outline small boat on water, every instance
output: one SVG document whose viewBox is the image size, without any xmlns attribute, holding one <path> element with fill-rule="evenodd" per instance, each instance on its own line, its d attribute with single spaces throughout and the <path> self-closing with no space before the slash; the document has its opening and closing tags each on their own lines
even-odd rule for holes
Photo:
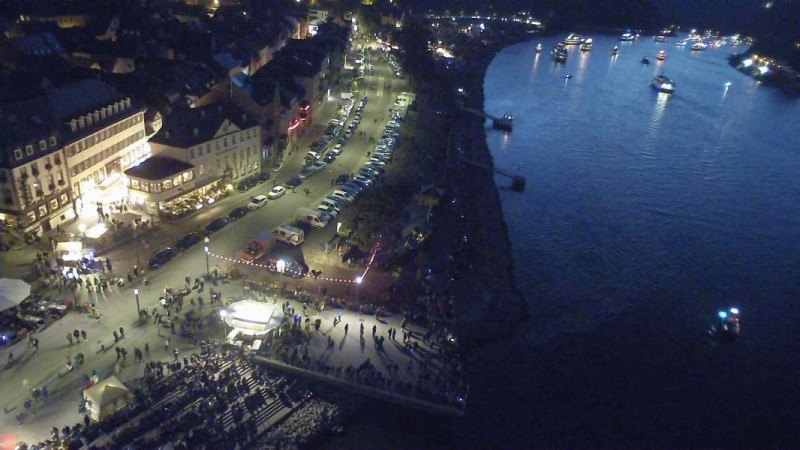
<svg viewBox="0 0 800 450">
<path fill-rule="evenodd" d="M 634 34 L 629 31 L 623 33 L 620 38 L 621 41 L 631 41 L 635 40 L 636 37 L 635 34 Z"/>
<path fill-rule="evenodd" d="M 649 58 L 645 56 L 641 61 L 642 64 L 649 65 L 650 63 Z"/>
<path fill-rule="evenodd" d="M 655 77 L 652 81 L 652 86 L 659 92 L 671 94 L 675 92 L 676 85 L 671 79 L 663 75 L 660 75 Z"/>
<path fill-rule="evenodd" d="M 591 51 L 593 45 L 593 41 L 592 38 L 587 38 L 582 41 L 582 42 L 580 46 L 580 51 L 585 52 Z"/>
<path fill-rule="evenodd" d="M 702 42 L 698 42 L 694 44 L 693 44 L 691 48 L 692 51 L 702 51 L 706 49 L 706 44 Z"/>
<path fill-rule="evenodd" d="M 551 55 L 556 62 L 562 62 L 560 63 L 566 62 L 568 56 L 568 52 L 566 48 L 561 43 L 555 47 L 551 51 Z"/>
<path fill-rule="evenodd" d="M 733 307 L 726 311 L 718 311 L 718 322 L 714 325 L 713 325 L 709 331 L 714 337 L 724 337 L 731 338 L 740 334 L 740 312 L 738 308 Z"/>
<path fill-rule="evenodd" d="M 686 45 L 686 41 L 682 40 L 683 41 L 679 41 L 676 43 L 676 47 L 685 47 Z"/>
<path fill-rule="evenodd" d="M 657 53 L 656 58 L 659 61 L 663 61 L 666 59 L 667 53 L 663 50 L 661 50 Z"/>
<path fill-rule="evenodd" d="M 572 78 L 573 76 L 571 74 L 567 74 L 563 77 L 568 80 Z"/>
<path fill-rule="evenodd" d="M 583 39 L 581 35 L 572 33 L 567 36 L 568 37 L 564 40 L 564 44 L 569 45 L 575 45 L 579 44 L 582 40 Z"/>
<path fill-rule="evenodd" d="M 538 43 L 536 47 L 536 53 L 542 53 L 543 49 L 543 47 L 542 43 Z"/>
<path fill-rule="evenodd" d="M 662 35 L 657 35 L 654 37 L 654 41 L 658 43 L 664 43 L 667 41 L 666 36 Z"/>
<path fill-rule="evenodd" d="M 619 52 L 619 50 L 618 46 L 615 45 L 612 49 L 611 52 L 611 56 L 617 56 Z"/>
</svg>

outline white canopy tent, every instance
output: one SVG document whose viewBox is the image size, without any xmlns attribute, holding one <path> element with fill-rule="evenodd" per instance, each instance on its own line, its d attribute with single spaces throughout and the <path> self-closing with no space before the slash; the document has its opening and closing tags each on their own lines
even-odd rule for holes
<svg viewBox="0 0 800 450">
<path fill-rule="evenodd" d="M 2 278 L 0 281 L 0 311 L 4 311 L 20 304 L 24 300 L 30 296 L 30 285 L 22 280 L 7 278 Z"/>
<path fill-rule="evenodd" d="M 237 331 L 247 335 L 258 335 L 265 334 L 273 329 L 278 327 L 282 322 L 282 318 L 275 314 L 276 309 L 275 306 L 252 300 L 244 300 L 228 305 L 227 314 L 224 318 L 225 323 L 233 328 Z"/>
<path fill-rule="evenodd" d="M 84 391 L 84 398 L 91 402 L 88 409 L 90 416 L 94 420 L 101 420 L 128 405 L 133 398 L 131 391 L 121 382 L 114 375 L 96 384 Z"/>
</svg>

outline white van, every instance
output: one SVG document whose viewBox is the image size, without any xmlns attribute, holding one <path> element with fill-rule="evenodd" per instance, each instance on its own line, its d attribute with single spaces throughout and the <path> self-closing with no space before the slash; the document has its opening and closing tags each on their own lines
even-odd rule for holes
<svg viewBox="0 0 800 450">
<path fill-rule="evenodd" d="M 296 227 L 286 224 L 274 229 L 273 232 L 277 240 L 287 243 L 291 245 L 296 246 L 300 245 L 304 240 L 304 231 Z"/>
<path fill-rule="evenodd" d="M 331 216 L 319 210 L 306 207 L 301 207 L 296 210 L 294 217 L 298 221 L 306 223 L 316 228 L 323 228 L 328 225 L 331 219 Z"/>
</svg>

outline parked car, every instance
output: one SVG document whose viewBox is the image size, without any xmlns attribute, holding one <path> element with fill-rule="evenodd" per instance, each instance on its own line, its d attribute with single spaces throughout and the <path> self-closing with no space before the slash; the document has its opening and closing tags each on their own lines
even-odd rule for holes
<svg viewBox="0 0 800 450">
<path fill-rule="evenodd" d="M 247 207 L 251 210 L 255 210 L 259 209 L 265 205 L 266 205 L 267 201 L 267 197 L 264 195 L 258 195 L 251 200 Z"/>
<path fill-rule="evenodd" d="M 338 210 L 324 204 L 321 204 L 316 207 L 317 210 L 322 212 L 332 217 L 336 217 L 338 214 Z"/>
<path fill-rule="evenodd" d="M 336 144 L 331 150 L 331 152 L 337 154 L 335 155 L 339 155 L 342 151 L 343 149 L 343 145 L 341 144 Z"/>
<path fill-rule="evenodd" d="M 219 218 L 215 219 L 208 223 L 204 229 L 204 235 L 208 236 L 222 229 L 229 223 L 229 219 L 222 217 L 224 218 Z"/>
<path fill-rule="evenodd" d="M 349 181 L 350 179 L 350 174 L 348 173 L 343 173 L 336 177 L 335 182 L 336 185 L 340 185 L 345 183 Z"/>
<path fill-rule="evenodd" d="M 272 199 L 276 199 L 282 197 L 286 192 L 286 188 L 282 186 L 274 186 L 268 194 L 268 198 Z"/>
<path fill-rule="evenodd" d="M 295 188 L 302 184 L 304 180 L 298 175 L 296 175 L 293 177 L 285 183 L 287 188 Z"/>
<path fill-rule="evenodd" d="M 338 213 L 343 205 L 339 203 L 328 197 L 322 199 L 320 203 L 322 205 L 328 206 L 330 208 L 337 211 L 337 213 Z"/>
<path fill-rule="evenodd" d="M 272 170 L 274 172 L 278 172 L 283 168 L 284 164 L 284 162 L 282 161 L 276 161 L 273 163 Z"/>
<path fill-rule="evenodd" d="M 363 183 L 367 185 L 367 187 L 370 187 L 374 185 L 374 181 L 366 176 L 364 175 L 358 175 L 354 177 L 353 181 L 357 181 Z"/>
<path fill-rule="evenodd" d="M 364 166 L 374 171 L 376 171 L 381 175 L 385 173 L 386 169 L 381 165 L 378 165 L 369 163 Z"/>
<path fill-rule="evenodd" d="M 197 232 L 191 232 L 182 236 L 177 240 L 175 244 L 175 248 L 180 251 L 184 251 L 192 246 L 202 240 L 202 236 Z"/>
<path fill-rule="evenodd" d="M 316 172 L 324 171 L 324 170 L 327 165 L 324 161 L 320 161 L 318 160 L 314 162 L 313 161 L 312 166 Z"/>
<path fill-rule="evenodd" d="M 337 156 L 336 154 L 332 153 L 328 153 L 323 159 L 324 162 L 328 164 L 334 162 Z"/>
<path fill-rule="evenodd" d="M 242 206 L 234 209 L 229 212 L 228 217 L 231 220 L 235 220 L 240 218 L 247 214 L 249 210 L 247 206 Z"/>
<path fill-rule="evenodd" d="M 148 267 L 151 269 L 157 269 L 161 267 L 174 257 L 176 253 L 175 249 L 171 247 L 166 247 L 159 250 L 152 255 L 148 262 Z"/>
<path fill-rule="evenodd" d="M 236 187 L 236 189 L 240 192 L 245 192 L 251 189 L 257 185 L 257 181 L 253 178 L 246 178 L 238 183 Z"/>
<path fill-rule="evenodd" d="M 263 183 L 269 180 L 271 177 L 270 173 L 266 172 L 262 172 L 255 176 L 255 177 L 259 184 Z"/>
<path fill-rule="evenodd" d="M 314 166 L 310 164 L 308 164 L 301 169 L 299 176 L 301 179 L 305 179 L 310 178 L 315 172 L 316 174 L 316 170 Z"/>
<path fill-rule="evenodd" d="M 338 197 L 331 195 L 324 198 L 323 201 L 325 201 L 329 202 L 333 204 L 338 208 L 340 209 L 348 204 L 347 202 Z"/>
</svg>

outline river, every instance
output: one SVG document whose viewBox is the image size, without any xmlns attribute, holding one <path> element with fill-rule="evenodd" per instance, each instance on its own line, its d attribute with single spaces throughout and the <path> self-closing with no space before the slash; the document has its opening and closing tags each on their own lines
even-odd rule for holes
<svg viewBox="0 0 800 450">
<path fill-rule="evenodd" d="M 536 40 L 512 46 L 499 53 L 489 67 L 484 83 L 486 112 L 499 115 L 509 112 L 515 116 L 513 134 L 486 129 L 496 167 L 526 176 L 528 186 L 522 194 L 509 189 L 509 179 L 496 177 L 514 254 L 517 284 L 530 304 L 533 316 L 516 340 L 491 346 L 474 358 L 485 369 L 474 371 L 467 430 L 479 430 L 459 443 L 466 446 L 560 447 L 567 446 L 616 447 L 710 446 L 751 447 L 798 444 L 800 386 L 800 138 L 800 103 L 732 69 L 726 62 L 729 46 L 699 52 L 646 38 L 623 44 L 614 37 L 596 36 L 593 51 L 582 54 L 573 46 L 566 64 L 556 64 L 548 54 L 557 38 L 541 38 L 545 51 L 536 55 Z M 714 343 L 706 332 L 720 310 L 735 306 L 742 310 L 742 333 L 734 342 Z M 658 94 L 649 84 L 657 73 L 671 77 L 678 87 L 674 95 Z M 665 62 L 657 62 L 654 55 L 662 49 L 669 53 Z M 620 54 L 612 59 L 610 50 L 619 44 Z M 648 55 L 651 65 L 639 62 Z"/>
</svg>

